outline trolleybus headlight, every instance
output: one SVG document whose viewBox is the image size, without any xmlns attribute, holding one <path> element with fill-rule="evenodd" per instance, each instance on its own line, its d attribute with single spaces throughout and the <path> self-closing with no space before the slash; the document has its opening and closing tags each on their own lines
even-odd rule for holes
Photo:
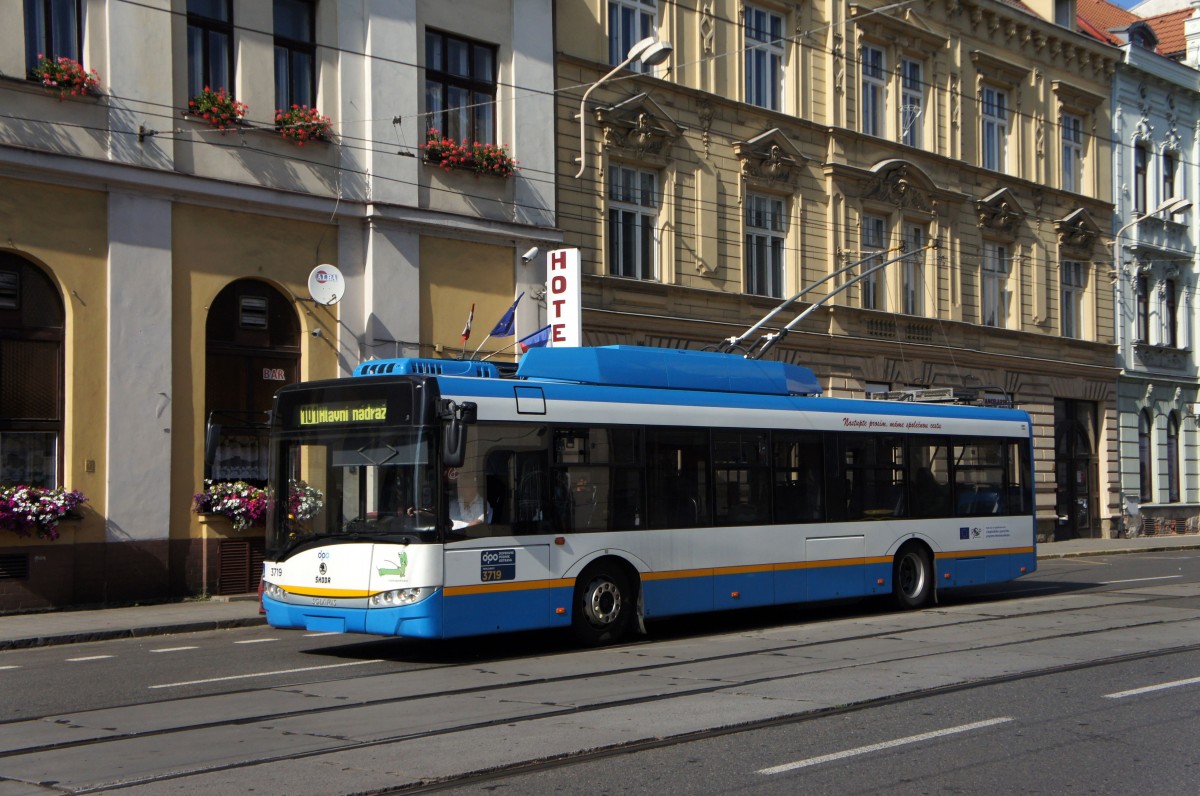
<svg viewBox="0 0 1200 796">
<path fill-rule="evenodd" d="M 375 594 L 370 599 L 370 606 L 375 607 L 396 607 L 414 604 L 428 597 L 434 590 L 430 588 L 407 588 L 403 589 L 391 590 Z"/>
<path fill-rule="evenodd" d="M 264 586 L 264 592 L 266 596 L 277 601 L 281 601 L 285 598 L 286 592 L 283 588 L 275 584 L 267 582 Z"/>
</svg>

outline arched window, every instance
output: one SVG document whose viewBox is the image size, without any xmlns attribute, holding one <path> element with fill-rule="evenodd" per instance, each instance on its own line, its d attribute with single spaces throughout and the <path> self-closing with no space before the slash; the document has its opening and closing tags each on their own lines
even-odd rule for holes
<svg viewBox="0 0 1200 796">
<path fill-rule="evenodd" d="M 1138 442 L 1139 464 L 1139 498 L 1142 503 L 1153 502 L 1152 457 L 1151 435 L 1152 421 L 1148 411 L 1144 411 L 1139 414 Z"/>
<path fill-rule="evenodd" d="M 64 309 L 59 290 L 42 270 L 15 254 L 0 252 L 0 483 L 52 487 L 59 485 L 61 477 L 61 444 L 63 428 L 63 371 Z"/>
<path fill-rule="evenodd" d="M 265 486 L 267 477 L 267 421 L 275 391 L 286 384 L 298 381 L 300 356 L 299 320 L 288 298 L 266 283 L 254 280 L 240 280 L 230 284 L 217 295 L 210 308 L 206 328 L 205 478 L 224 481 L 242 480 Z"/>
<path fill-rule="evenodd" d="M 1179 452 L 1179 419 L 1177 413 L 1173 412 L 1168 416 L 1168 426 L 1166 444 L 1166 470 L 1168 486 L 1168 502 L 1175 503 L 1180 501 Z"/>
</svg>

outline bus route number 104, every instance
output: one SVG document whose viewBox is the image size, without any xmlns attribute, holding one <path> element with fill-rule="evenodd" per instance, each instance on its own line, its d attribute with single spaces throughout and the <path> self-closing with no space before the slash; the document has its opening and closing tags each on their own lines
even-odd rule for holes
<svg viewBox="0 0 1200 796">
<path fill-rule="evenodd" d="M 509 580 L 514 580 L 516 575 L 515 554 L 515 549 L 504 549 L 500 550 L 485 550 L 480 553 L 480 581 L 485 583 Z"/>
</svg>

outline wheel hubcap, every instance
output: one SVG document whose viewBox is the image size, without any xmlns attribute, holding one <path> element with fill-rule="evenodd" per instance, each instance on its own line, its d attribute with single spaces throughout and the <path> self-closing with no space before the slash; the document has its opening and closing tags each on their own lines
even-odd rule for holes
<svg viewBox="0 0 1200 796">
<path fill-rule="evenodd" d="M 900 569 L 900 583 L 902 591 L 907 597 L 915 597 L 923 589 L 924 570 L 919 560 L 912 554 L 907 554 L 902 561 Z"/>
<path fill-rule="evenodd" d="M 621 594 L 614 583 L 605 580 L 594 582 L 590 588 L 586 608 L 589 620 L 596 625 L 609 625 L 619 616 L 621 609 Z"/>
</svg>

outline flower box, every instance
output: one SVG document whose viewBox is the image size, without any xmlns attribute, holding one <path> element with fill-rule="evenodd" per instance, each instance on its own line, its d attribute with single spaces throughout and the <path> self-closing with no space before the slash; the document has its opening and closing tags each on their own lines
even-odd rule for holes
<svg viewBox="0 0 1200 796">
<path fill-rule="evenodd" d="M 223 88 L 213 90 L 207 86 L 189 101 L 187 113 L 205 121 L 216 129 L 223 131 L 234 128 L 241 123 L 248 110 L 248 105 L 237 101 Z"/>
<path fill-rule="evenodd" d="M 100 80 L 96 69 L 86 70 L 79 62 L 66 57 L 52 58 L 38 54 L 39 63 L 31 73 L 45 88 L 58 92 L 60 101 L 69 96 L 82 96 L 99 94 Z"/>
<path fill-rule="evenodd" d="M 469 143 L 465 140 L 459 141 L 443 136 L 436 128 L 430 128 L 427 133 L 426 142 L 423 146 L 425 160 L 446 170 L 464 170 L 480 175 L 490 175 L 504 177 L 514 176 L 518 168 L 518 162 L 511 157 L 506 146 L 491 144 Z"/>
<path fill-rule="evenodd" d="M 301 105 L 292 105 L 291 108 L 277 110 L 275 114 L 275 127 L 285 139 L 294 142 L 298 147 L 309 141 L 329 141 L 331 126 L 329 117 L 321 115 L 317 109 Z"/>
<path fill-rule="evenodd" d="M 79 519 L 76 509 L 87 500 L 80 492 L 61 488 L 43 488 L 24 485 L 0 487 L 0 528 L 9 530 L 23 537 L 36 536 L 43 539 L 54 540 L 59 537 L 58 528 L 59 522 L 64 519 Z"/>
</svg>

